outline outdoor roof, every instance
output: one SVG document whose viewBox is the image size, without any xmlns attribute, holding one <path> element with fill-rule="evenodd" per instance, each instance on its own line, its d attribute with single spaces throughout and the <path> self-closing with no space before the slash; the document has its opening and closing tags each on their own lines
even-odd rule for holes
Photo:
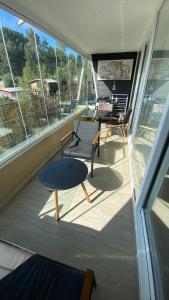
<svg viewBox="0 0 169 300">
<path fill-rule="evenodd" d="M 32 0 L 27 1 L 23 0 L 17 0 L 13 1 L 9 0 L 1 0 L 2 3 L 7 6 L 14 9 L 20 13 L 46 29 L 54 35 L 67 42 L 71 45 L 76 46 L 84 53 L 89 54 L 95 53 L 112 52 L 131 51 L 138 50 L 147 30 L 152 22 L 157 8 L 162 1 L 162 0 L 95 0 L 47 0 L 40 0 L 36 1 Z"/>
<path fill-rule="evenodd" d="M 23 88 L 19 87 L 9 87 L 7 88 L 0 88 L 0 93 L 1 91 L 4 92 L 18 92 L 23 90 Z"/>
<path fill-rule="evenodd" d="M 43 79 L 43 82 L 52 83 L 57 83 L 57 81 L 53 79 Z M 32 83 L 38 81 L 40 81 L 40 79 L 36 78 L 38 79 L 34 79 L 31 81 L 29 82 Z"/>
</svg>

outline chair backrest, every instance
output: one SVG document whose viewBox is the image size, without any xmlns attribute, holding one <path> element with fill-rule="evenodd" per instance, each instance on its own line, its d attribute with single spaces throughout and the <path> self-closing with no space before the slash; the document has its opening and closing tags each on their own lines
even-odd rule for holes
<svg viewBox="0 0 169 300">
<path fill-rule="evenodd" d="M 107 103 L 98 103 L 98 110 L 103 111 L 105 111 L 112 112 L 113 108 L 113 104 Z"/>
<path fill-rule="evenodd" d="M 132 110 L 130 107 L 126 112 L 123 117 L 123 123 L 126 124 L 128 123 Z"/>
<path fill-rule="evenodd" d="M 118 113 L 125 113 L 127 109 L 128 101 L 128 94 L 113 94 L 112 96 L 113 106 L 114 104 L 113 109 L 113 110 L 117 112 Z"/>
<path fill-rule="evenodd" d="M 88 141 L 88 142 L 92 141 L 96 134 L 97 134 L 98 130 L 98 122 L 81 121 L 75 121 L 74 124 L 74 131 L 82 141 Z"/>
</svg>

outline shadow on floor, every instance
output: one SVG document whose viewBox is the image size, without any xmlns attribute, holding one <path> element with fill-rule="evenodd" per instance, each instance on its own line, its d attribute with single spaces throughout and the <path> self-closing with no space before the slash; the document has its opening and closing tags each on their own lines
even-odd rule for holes
<svg viewBox="0 0 169 300">
<path fill-rule="evenodd" d="M 90 177 L 90 173 L 89 172 L 88 180 L 91 185 L 92 186 L 99 190 L 107 191 L 111 191 L 119 188 L 123 183 L 123 178 L 120 173 L 116 170 L 113 170 L 108 167 L 99 167 L 94 170 L 94 177 Z"/>
<path fill-rule="evenodd" d="M 37 179 L 33 179 L 14 199 L 0 214 L 0 234 L 2 238 L 27 249 L 61 262 L 83 270 L 88 268 L 95 270 L 97 285 L 92 294 L 92 300 L 109 300 L 113 299 L 124 300 L 138 300 L 138 287 L 136 253 L 135 238 L 132 209 L 132 203 L 130 199 L 130 191 L 128 190 L 129 180 L 121 171 L 126 172 L 121 167 L 122 161 L 126 157 L 122 148 L 117 149 L 121 143 L 113 141 L 101 146 L 101 156 L 95 169 L 95 175 L 93 178 L 89 177 L 86 181 L 88 192 L 93 202 L 89 204 L 83 197 L 80 188 L 76 188 L 62 192 L 59 196 L 59 200 L 62 216 L 61 221 L 57 222 L 54 216 L 55 212 L 53 194 L 51 194 L 45 189 L 41 187 Z M 65 202 L 70 213 L 64 214 L 63 207 Z M 105 164 L 110 164 L 113 159 L 114 164 L 112 169 Z M 120 169 L 115 169 L 116 162 L 120 165 Z"/>
</svg>

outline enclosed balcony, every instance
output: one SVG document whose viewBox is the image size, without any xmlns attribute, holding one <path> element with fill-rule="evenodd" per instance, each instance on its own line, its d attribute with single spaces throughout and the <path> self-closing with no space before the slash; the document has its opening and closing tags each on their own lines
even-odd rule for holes
<svg viewBox="0 0 169 300">
<path fill-rule="evenodd" d="M 0 294 L 4 300 L 12 293 L 16 299 L 27 299 L 39 300 L 38 293 L 25 298 L 26 287 L 21 282 L 19 291 L 15 280 L 7 289 L 8 293 L 3 294 L 6 283 L 13 276 L 16 281 L 18 269 L 22 267 L 31 253 L 36 254 L 80 272 L 90 269 L 94 275 L 91 299 L 96 300 L 169 299 L 168 282 L 169 265 L 168 260 L 168 183 L 169 153 L 168 148 L 169 126 L 168 122 L 169 114 L 168 88 L 169 72 L 168 14 L 169 0 L 162 1 L 112 1 L 101 2 L 65 1 L 31 1 L 1 1 L 0 14 L 1 27 L 0 36 L 0 254 Z M 63 164 L 69 155 L 72 161 L 63 177 Z M 11 252 L 14 246 L 19 252 L 26 251 L 26 260 Z M 83 167 L 71 173 L 70 169 L 76 163 Z M 40 176 L 44 169 L 48 177 L 43 181 Z M 31 275 L 31 280 L 34 287 L 36 279 Z M 41 286 L 47 286 L 47 277 Z M 71 284 L 66 283 L 63 290 L 67 289 Z M 57 167 L 51 169 L 45 169 L 52 165 Z M 51 185 L 46 181 L 49 176 Z M 57 290 L 53 284 L 54 289 L 57 295 Z"/>
</svg>

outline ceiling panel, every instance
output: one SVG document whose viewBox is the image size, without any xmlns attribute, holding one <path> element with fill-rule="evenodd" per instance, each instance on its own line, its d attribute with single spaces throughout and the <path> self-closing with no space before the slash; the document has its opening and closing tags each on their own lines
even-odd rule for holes
<svg viewBox="0 0 169 300">
<path fill-rule="evenodd" d="M 29 18 L 55 35 L 71 44 L 73 46 L 77 47 L 84 52 L 89 54 L 93 53 L 110 52 L 134 51 L 139 49 L 142 40 L 153 18 L 161 0 L 94 0 L 47 0 L 17 0 L 13 1 L 5 0 L 0 1 Z"/>
</svg>

